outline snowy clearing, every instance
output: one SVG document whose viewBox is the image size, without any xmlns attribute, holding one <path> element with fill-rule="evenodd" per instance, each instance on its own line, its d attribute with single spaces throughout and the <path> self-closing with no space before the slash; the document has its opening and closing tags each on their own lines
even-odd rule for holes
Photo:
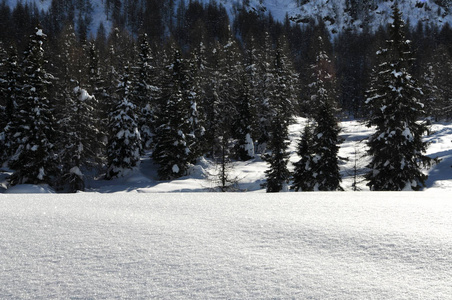
<svg viewBox="0 0 452 300">
<path fill-rule="evenodd" d="M 7 299 L 250 299 L 445 299 L 452 295 L 452 205 L 448 193 L 360 193 L 232 194 L 156 194 L 120 193 L 107 195 L 88 193 L 73 195 L 0 195 L 0 299 Z"/>
</svg>

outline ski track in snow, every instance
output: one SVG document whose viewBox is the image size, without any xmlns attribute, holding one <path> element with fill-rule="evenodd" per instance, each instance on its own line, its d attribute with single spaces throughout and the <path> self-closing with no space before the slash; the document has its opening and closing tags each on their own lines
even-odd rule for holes
<svg viewBox="0 0 452 300">
<path fill-rule="evenodd" d="M 0 195 L 0 299 L 278 299 L 447 299 L 452 293 L 452 203 L 446 193 L 299 193 L 272 195 L 232 194 L 114 194 L 106 195 L 87 193 L 72 195 Z"/>
</svg>

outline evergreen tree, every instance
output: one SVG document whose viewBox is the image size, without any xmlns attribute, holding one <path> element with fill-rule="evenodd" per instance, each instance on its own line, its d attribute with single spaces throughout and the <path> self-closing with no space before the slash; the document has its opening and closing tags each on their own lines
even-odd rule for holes
<svg viewBox="0 0 452 300">
<path fill-rule="evenodd" d="M 309 91 L 308 95 L 303 104 L 303 112 L 310 117 L 314 117 L 317 113 L 321 106 L 326 101 L 330 101 L 332 105 L 336 100 L 337 84 L 335 74 L 335 67 L 327 51 L 327 47 L 324 35 L 318 35 L 315 39 L 315 48 L 316 54 L 313 62 L 310 67 L 310 77 L 309 82 L 305 88 Z"/>
<path fill-rule="evenodd" d="M 341 178 L 338 162 L 338 155 L 339 147 L 338 145 L 340 141 L 339 136 L 340 129 L 334 114 L 335 110 L 330 101 L 322 101 L 315 118 L 315 127 L 313 131 L 313 135 L 311 147 L 311 151 L 313 152 L 312 165 L 312 169 L 315 185 L 313 190 L 324 191 L 332 191 L 343 190 L 340 186 Z"/>
<path fill-rule="evenodd" d="M 417 122 L 423 114 L 422 93 L 409 72 L 409 68 L 412 62 L 412 54 L 409 41 L 404 37 L 404 24 L 397 3 L 393 6 L 393 21 L 389 28 L 390 37 L 385 48 L 377 52 L 381 57 L 381 61 L 375 68 L 373 73 L 372 84 L 367 97 L 367 103 L 371 112 L 368 126 L 376 125 L 376 131 L 369 139 L 368 144 L 369 148 L 368 153 L 371 157 L 371 161 L 368 167 L 370 171 L 365 175 L 371 190 L 382 191 L 419 190 L 425 183 L 427 176 L 421 172 L 421 166 L 431 165 L 432 160 L 423 154 L 426 150 L 428 144 L 422 141 L 422 135 L 429 130 L 425 124 Z"/>
<path fill-rule="evenodd" d="M 218 132 L 216 144 L 220 146 L 219 139 L 225 139 L 238 138 L 237 133 L 238 129 L 233 125 L 237 125 L 241 122 L 236 121 L 240 118 L 238 109 L 239 107 L 241 92 L 241 79 L 243 71 L 242 66 L 242 58 L 237 44 L 231 33 L 228 40 L 220 49 L 218 65 L 218 77 L 217 94 L 216 117 L 214 121 L 217 127 L 216 132 Z M 222 146 L 219 151 L 223 152 Z"/>
<path fill-rule="evenodd" d="M 314 63 L 311 67 L 312 73 L 311 78 L 312 82 L 309 86 L 311 95 L 309 103 L 311 116 L 314 118 L 314 123 L 313 134 L 310 146 L 312 155 L 312 161 L 310 164 L 314 183 L 313 190 L 330 191 L 341 190 L 340 185 L 341 177 L 339 172 L 338 159 L 339 129 L 335 114 L 337 110 L 336 97 L 336 81 L 334 75 L 335 71 L 331 61 L 325 49 L 323 38 L 319 35 L 318 40 L 319 49 Z"/>
<path fill-rule="evenodd" d="M 269 168 L 266 172 L 267 181 L 266 184 L 267 192 L 279 192 L 287 189 L 291 174 L 287 167 L 289 155 L 287 149 L 289 144 L 288 137 L 288 127 L 292 118 L 294 97 L 293 90 L 294 86 L 293 75 L 289 70 L 287 57 L 285 56 L 283 44 L 280 43 L 276 49 L 274 61 L 268 81 L 268 99 L 271 115 L 272 113 L 270 137 L 268 144 L 269 152 L 263 155 L 263 160 L 269 164 Z"/>
<path fill-rule="evenodd" d="M 422 79 L 425 102 L 425 110 L 427 115 L 433 117 L 436 121 L 443 120 L 448 120 L 452 119 L 452 79 L 449 75 L 449 73 L 452 68 L 452 58 L 448 51 L 443 45 L 439 45 L 434 51 L 429 60 L 425 65 L 423 77 Z"/>
<path fill-rule="evenodd" d="M 314 191 L 315 184 L 316 184 L 314 175 L 313 166 L 313 162 L 314 154 L 312 150 L 312 146 L 313 136 L 311 125 L 307 124 L 304 129 L 303 133 L 299 142 L 297 146 L 297 154 L 300 159 L 293 165 L 295 166 L 293 176 L 293 184 L 291 188 L 297 191 Z"/>
<path fill-rule="evenodd" d="M 138 124 L 143 145 L 142 146 L 143 149 L 151 149 L 153 131 L 155 131 L 154 124 L 155 123 L 154 116 L 156 108 L 156 101 L 159 96 L 160 89 L 157 85 L 157 80 L 155 74 L 155 65 L 150 46 L 147 39 L 147 35 L 145 33 L 140 40 L 140 52 L 136 68 L 137 70 L 136 80 L 133 84 L 133 101 L 137 106 L 138 118 Z"/>
<path fill-rule="evenodd" d="M 205 126 L 204 128 L 205 121 L 199 109 L 199 104 L 202 103 L 203 93 L 203 86 L 204 82 L 202 66 L 199 65 L 200 61 L 197 51 L 193 51 L 192 55 L 188 60 L 187 79 L 188 83 L 187 84 L 188 88 L 187 95 L 190 107 L 189 110 L 189 123 L 190 127 L 189 140 L 189 146 L 191 153 L 191 159 L 194 160 L 205 154 Z"/>
<path fill-rule="evenodd" d="M 190 163 L 193 159 L 193 154 L 190 148 L 191 142 L 191 124 L 190 117 L 192 116 L 189 95 L 189 82 L 187 76 L 186 63 L 179 50 L 173 47 L 174 57 L 172 62 L 168 68 L 170 72 L 163 88 L 162 103 L 159 109 L 158 124 L 155 135 L 155 148 L 153 152 L 152 157 L 159 166 L 158 171 L 159 177 L 163 180 L 167 180 L 180 177 L 186 174 Z"/>
<path fill-rule="evenodd" d="M 1 79 L 2 99 L 6 102 L 2 104 L 2 121 L 0 124 L 0 165 L 8 160 L 12 156 L 13 146 L 12 144 L 14 140 L 13 135 L 12 137 L 14 123 L 17 116 L 17 102 L 21 94 L 22 88 L 22 83 L 21 79 L 22 75 L 18 61 L 17 52 L 15 47 L 11 46 L 6 58 L 3 61 L 3 69 L 2 74 L 4 74 Z"/>
<path fill-rule="evenodd" d="M 109 128 L 110 132 L 107 150 L 107 161 L 108 167 L 106 177 L 108 179 L 125 176 L 131 171 L 135 169 L 139 166 L 140 162 L 141 140 L 137 122 L 136 107 L 130 100 L 130 88 L 131 83 L 129 79 L 128 68 L 126 68 L 125 72 L 122 76 L 118 89 L 117 94 L 120 99 L 110 114 L 109 123 Z"/>
<path fill-rule="evenodd" d="M 51 183 L 53 177 L 57 175 L 57 163 L 54 151 L 54 134 L 55 122 L 52 113 L 52 108 L 49 96 L 49 88 L 53 79 L 52 75 L 46 72 L 43 45 L 45 41 L 46 37 L 39 25 L 36 29 L 35 34 L 31 35 L 28 49 L 25 54 L 24 65 L 23 90 L 21 99 L 18 102 L 18 112 L 14 126 L 14 143 L 15 153 L 10 164 L 11 168 L 15 170 L 9 180 L 11 185 L 26 183 Z"/>
<path fill-rule="evenodd" d="M 234 151 L 237 159 L 244 161 L 254 158 L 254 143 L 250 133 L 252 132 L 251 123 L 252 119 L 251 114 L 251 100 L 250 89 L 248 79 L 244 73 L 242 76 L 242 85 L 239 98 L 238 109 L 238 117 L 236 121 L 235 128 L 237 140 Z"/>
</svg>

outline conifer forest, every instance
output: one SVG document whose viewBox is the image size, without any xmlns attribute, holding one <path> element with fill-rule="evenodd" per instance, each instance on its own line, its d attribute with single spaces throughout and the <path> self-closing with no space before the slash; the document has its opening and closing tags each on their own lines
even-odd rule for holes
<svg viewBox="0 0 452 300">
<path fill-rule="evenodd" d="M 157 0 L 135 1 L 104 1 L 112 28 L 102 24 L 93 30 L 89 13 L 91 1 L 53 0 L 48 11 L 40 11 L 35 5 L 19 2 L 12 8 L 2 1 L 0 7 L 0 167 L 11 171 L 7 185 L 47 183 L 59 192 L 84 191 L 86 172 L 108 180 L 127 175 L 138 167 L 143 156 L 152 158 L 160 180 L 171 180 L 184 176 L 201 156 L 216 161 L 221 166 L 220 179 L 223 188 L 228 184 L 228 162 L 245 161 L 258 157 L 267 163 L 265 187 L 268 193 L 286 190 L 305 191 L 342 191 L 338 152 L 341 142 L 339 121 L 346 118 L 359 119 L 376 130 L 366 141 L 370 162 L 366 167 L 365 179 L 370 190 L 381 191 L 420 190 L 428 177 L 421 171 L 437 162 L 424 154 L 428 145 L 422 138 L 429 133 L 429 123 L 452 120 L 452 29 L 449 24 L 411 23 L 399 9 L 397 0 L 392 3 L 391 22 L 376 28 L 363 27 L 359 30 L 345 30 L 334 34 L 327 28 L 325 19 L 295 20 L 287 16 L 283 22 L 276 20 L 268 12 L 238 7 L 233 20 L 222 5 L 215 2 Z M 308 119 L 297 147 L 298 161 L 289 169 L 288 128 L 296 116 Z"/>
</svg>

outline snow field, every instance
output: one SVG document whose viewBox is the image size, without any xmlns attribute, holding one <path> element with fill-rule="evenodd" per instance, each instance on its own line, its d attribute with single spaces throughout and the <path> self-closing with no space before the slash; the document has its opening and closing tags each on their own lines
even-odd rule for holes
<svg viewBox="0 0 452 300">
<path fill-rule="evenodd" d="M 70 195 L 0 195 L 0 299 L 282 299 L 447 299 L 452 293 L 452 203 L 446 193 L 360 193 L 345 193 L 237 194 L 157 194 L 119 193 L 106 195 L 89 193 Z"/>
</svg>

